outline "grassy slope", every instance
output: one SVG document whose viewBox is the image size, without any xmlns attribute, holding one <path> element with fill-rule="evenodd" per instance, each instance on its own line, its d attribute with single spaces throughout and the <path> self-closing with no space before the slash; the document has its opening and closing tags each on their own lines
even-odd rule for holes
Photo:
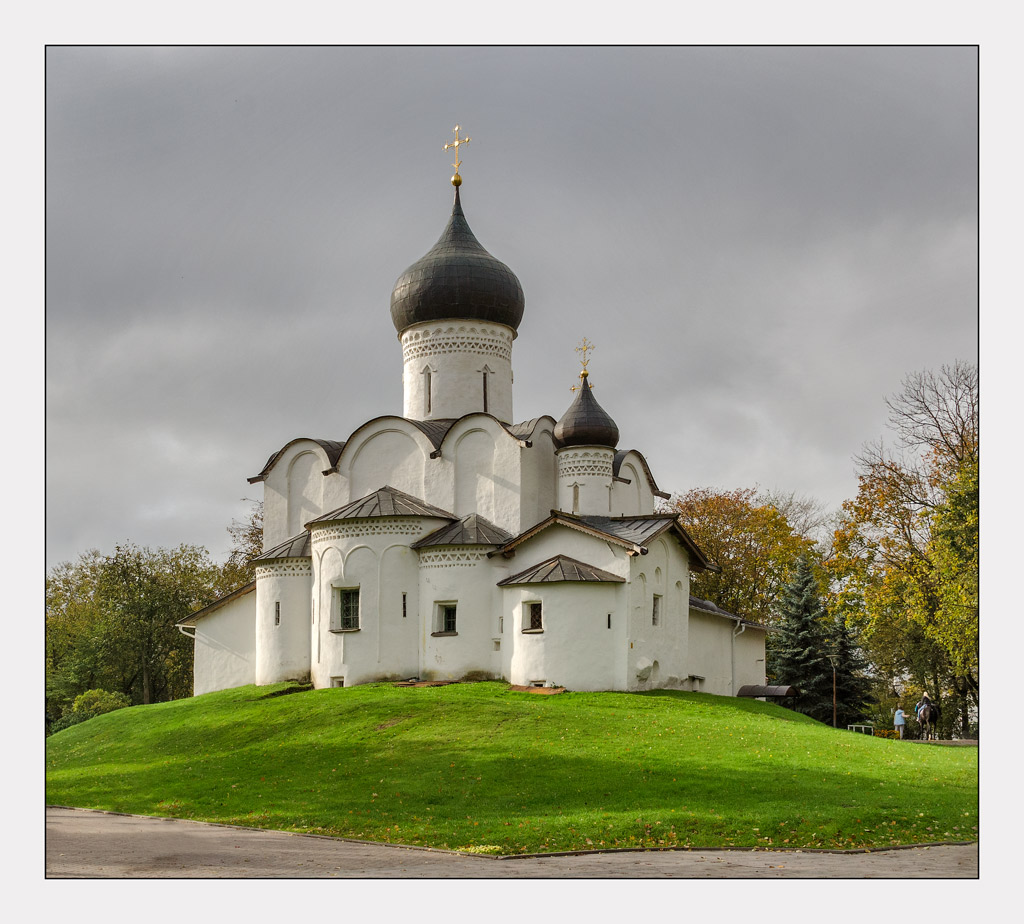
<svg viewBox="0 0 1024 924">
<path fill-rule="evenodd" d="M 504 684 L 484 683 L 418 689 L 375 685 L 274 695 L 288 686 L 243 688 L 170 703 L 121 710 L 65 730 L 47 740 L 47 803 L 405 843 L 506 853 L 612 846 L 763 846 L 862 847 L 977 838 L 977 750 L 933 747 L 836 731 L 784 709 L 760 702 L 686 693 L 538 695 L 510 692 Z"/>
</svg>

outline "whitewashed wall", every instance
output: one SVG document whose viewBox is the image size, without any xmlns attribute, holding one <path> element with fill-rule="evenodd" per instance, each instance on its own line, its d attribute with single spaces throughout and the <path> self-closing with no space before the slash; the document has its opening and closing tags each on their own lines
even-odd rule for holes
<svg viewBox="0 0 1024 924">
<path fill-rule="evenodd" d="M 625 584 L 565 582 L 504 587 L 504 606 L 505 626 L 511 649 L 509 681 L 517 685 L 531 685 L 538 682 L 578 691 L 595 691 L 625 688 L 625 611 L 628 594 Z M 542 633 L 524 632 L 530 626 L 527 604 L 531 602 L 541 602 L 543 615 Z"/>
<path fill-rule="evenodd" d="M 502 575 L 486 556 L 491 547 L 469 546 L 446 546 L 420 550 L 419 578 L 420 582 L 419 642 L 422 652 L 419 675 L 424 680 L 495 679 L 502 677 L 502 653 L 500 645 L 499 621 L 501 592 L 495 585 Z M 456 635 L 434 635 L 443 628 L 439 623 L 439 606 L 446 603 L 456 603 Z"/>
<path fill-rule="evenodd" d="M 380 679 L 404 679 L 419 673 L 418 642 L 418 556 L 408 545 L 444 524 L 443 520 L 415 517 L 390 517 L 377 519 L 351 520 L 318 526 L 312 531 L 313 593 L 314 605 L 311 668 L 312 681 L 317 688 L 331 685 L 332 678 L 343 677 L 346 686 Z M 356 631 L 331 631 L 332 588 L 336 587 L 360 589 L 360 625 Z M 406 594 L 406 617 L 402 615 L 402 593 Z"/>
<path fill-rule="evenodd" d="M 467 414 L 486 411 L 505 423 L 513 423 L 511 354 L 514 331 L 503 325 L 477 321 L 434 321 L 415 325 L 402 332 L 404 409 L 403 416 L 423 420 L 461 417 Z M 485 368 L 490 370 L 487 376 L 487 402 L 485 410 L 483 382 Z M 429 403 L 427 397 L 428 368 L 431 393 Z"/>
<path fill-rule="evenodd" d="M 267 684 L 292 680 L 304 681 L 309 679 L 311 627 L 310 599 L 312 583 L 311 561 L 307 558 L 292 558 L 260 563 L 256 570 L 257 596 L 256 629 L 256 658 L 255 683 Z M 278 605 L 280 606 L 280 623 L 275 622 Z"/>
<path fill-rule="evenodd" d="M 195 630 L 194 657 L 194 695 L 255 683 L 256 646 L 255 637 L 256 611 L 256 593 L 253 591 L 226 603 L 216 610 L 197 620 Z"/>
<path fill-rule="evenodd" d="M 688 556 L 675 539 L 663 536 L 650 543 L 648 555 L 632 558 L 631 565 L 633 578 L 631 588 L 629 639 L 628 689 L 684 688 L 687 674 L 687 653 L 689 646 L 689 571 Z M 658 625 L 653 624 L 654 595 L 660 596 Z"/>
<path fill-rule="evenodd" d="M 263 482 L 264 504 L 263 551 L 267 550 L 302 532 L 304 523 L 323 512 L 323 496 L 324 478 L 321 473 L 329 467 L 328 455 L 319 444 L 310 439 L 297 439 L 287 445 Z"/>
</svg>

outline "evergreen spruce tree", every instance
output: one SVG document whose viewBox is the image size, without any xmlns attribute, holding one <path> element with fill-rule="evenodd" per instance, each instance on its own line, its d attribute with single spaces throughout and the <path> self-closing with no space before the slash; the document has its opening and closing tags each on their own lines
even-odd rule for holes
<svg viewBox="0 0 1024 924">
<path fill-rule="evenodd" d="M 869 665 L 859 648 L 855 637 L 843 618 L 839 615 L 831 628 L 831 647 L 835 653 L 836 675 L 837 727 L 844 728 L 850 724 L 862 722 L 867 711 L 867 705 L 876 701 L 871 692 L 872 681 L 865 675 Z"/>
<path fill-rule="evenodd" d="M 806 554 L 798 559 L 792 580 L 783 588 L 781 596 L 779 630 L 772 644 L 772 671 L 778 684 L 797 686 L 801 695 L 785 705 L 831 726 L 833 714 L 833 667 L 829 656 L 832 652 L 830 634 L 826 625 L 817 582 Z"/>
</svg>

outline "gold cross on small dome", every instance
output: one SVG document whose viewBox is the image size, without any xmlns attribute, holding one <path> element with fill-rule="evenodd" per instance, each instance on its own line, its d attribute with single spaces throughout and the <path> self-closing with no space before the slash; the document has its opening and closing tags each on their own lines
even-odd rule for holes
<svg viewBox="0 0 1024 924">
<path fill-rule="evenodd" d="M 459 146 L 471 141 L 470 137 L 459 138 L 460 125 L 456 125 L 453 130 L 455 134 L 455 140 L 444 145 L 445 152 L 450 148 L 455 147 L 455 161 L 453 165 L 455 172 L 451 179 L 452 184 L 458 188 L 462 181 L 458 171 L 461 164 L 459 156 Z"/>
<path fill-rule="evenodd" d="M 580 374 L 581 381 L 586 379 L 589 375 L 587 368 L 590 358 L 587 353 L 591 353 L 597 348 L 584 337 L 580 345 L 575 348 L 575 352 L 583 354 L 581 360 L 582 370 Z M 580 386 L 575 385 L 571 387 L 571 391 L 575 392 Z"/>
</svg>

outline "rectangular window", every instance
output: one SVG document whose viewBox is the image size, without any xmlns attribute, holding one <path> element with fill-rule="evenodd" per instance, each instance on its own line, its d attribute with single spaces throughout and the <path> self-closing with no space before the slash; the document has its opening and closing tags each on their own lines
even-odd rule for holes
<svg viewBox="0 0 1024 924">
<path fill-rule="evenodd" d="M 332 676 L 330 682 L 331 688 L 337 688 L 344 687 L 344 677 L 340 676 Z"/>
<path fill-rule="evenodd" d="M 660 623 L 661 596 L 659 595 L 653 595 L 652 612 L 652 625 L 657 627 Z"/>
<path fill-rule="evenodd" d="M 434 628 L 432 635 L 436 636 L 441 635 L 453 635 L 457 634 L 457 602 L 448 602 L 435 604 L 434 623 Z"/>
<path fill-rule="evenodd" d="M 275 626 L 280 625 L 281 619 L 281 605 L 279 601 L 275 603 Z"/>
<path fill-rule="evenodd" d="M 359 589 L 334 588 L 334 597 L 332 610 L 331 631 L 337 631 L 359 629 Z"/>
<path fill-rule="evenodd" d="M 402 618 L 407 618 L 407 594 L 403 592 L 402 597 Z"/>
<path fill-rule="evenodd" d="M 538 602 L 532 602 L 528 604 L 529 616 L 529 628 L 540 631 L 543 627 L 542 614 L 542 603 Z"/>
<path fill-rule="evenodd" d="M 612 615 L 613 614 L 609 613 L 607 615 L 607 628 L 611 630 L 611 625 Z"/>
</svg>

